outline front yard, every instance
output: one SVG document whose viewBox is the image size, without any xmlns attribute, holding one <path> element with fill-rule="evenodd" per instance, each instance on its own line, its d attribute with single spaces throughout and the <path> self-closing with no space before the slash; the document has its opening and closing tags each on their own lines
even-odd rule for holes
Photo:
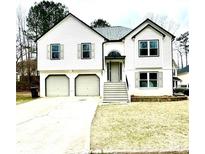
<svg viewBox="0 0 205 154">
<path fill-rule="evenodd" d="M 168 150 L 181 150 L 188 149 L 188 131 L 189 122 L 188 105 L 188 101 L 182 101 L 178 102 L 143 102 L 124 104 L 110 104 L 98 106 L 96 114 L 92 124 L 91 133 L 91 151 L 99 150 L 108 151 L 129 150 L 143 151 L 149 150 L 153 151 Z"/>
<path fill-rule="evenodd" d="M 24 103 L 25 103 L 32 100 L 31 93 L 32 92 L 16 92 L 16 105 L 18 105 Z"/>
</svg>

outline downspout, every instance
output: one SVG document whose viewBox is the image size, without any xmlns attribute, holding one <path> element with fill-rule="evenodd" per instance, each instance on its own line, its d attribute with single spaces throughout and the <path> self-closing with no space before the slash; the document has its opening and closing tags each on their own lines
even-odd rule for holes
<svg viewBox="0 0 205 154">
<path fill-rule="evenodd" d="M 172 67 L 172 71 L 171 69 L 172 75 L 172 97 L 174 95 L 173 84 L 173 43 L 174 39 L 172 39 L 171 44 L 171 50 L 172 54 L 171 55 Z"/>
<path fill-rule="evenodd" d="M 102 69 L 104 72 L 104 44 L 108 41 L 104 41 L 102 44 Z"/>
<path fill-rule="evenodd" d="M 104 45 L 107 41 L 108 40 L 104 40 L 104 42 L 102 44 L 102 74 L 103 76 L 104 66 Z M 104 90 L 104 85 L 102 85 L 102 86 Z M 103 98 L 104 96 L 104 94 L 102 93 Z"/>
<path fill-rule="evenodd" d="M 36 67 L 37 71 L 37 76 L 41 76 L 39 75 L 38 66 L 38 42 L 36 40 L 36 65 L 37 63 Z"/>
</svg>

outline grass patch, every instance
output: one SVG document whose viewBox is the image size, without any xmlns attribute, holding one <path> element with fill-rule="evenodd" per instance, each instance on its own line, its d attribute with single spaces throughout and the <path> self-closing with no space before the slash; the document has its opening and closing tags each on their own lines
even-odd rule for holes
<svg viewBox="0 0 205 154">
<path fill-rule="evenodd" d="M 143 102 L 124 104 L 111 104 L 98 106 L 96 114 L 92 124 L 91 133 L 91 151 L 98 150 L 175 150 L 188 149 L 188 108 L 188 101 L 182 101 L 180 102 Z"/>
<path fill-rule="evenodd" d="M 32 92 L 16 92 L 16 105 L 17 105 L 28 102 L 32 100 L 31 93 Z"/>
</svg>

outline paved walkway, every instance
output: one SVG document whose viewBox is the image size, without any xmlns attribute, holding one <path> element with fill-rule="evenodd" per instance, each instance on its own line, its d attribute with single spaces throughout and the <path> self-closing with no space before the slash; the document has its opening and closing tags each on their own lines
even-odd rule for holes
<svg viewBox="0 0 205 154">
<path fill-rule="evenodd" d="M 17 118 L 16 122 L 17 144 L 17 154 L 57 154 L 88 153 L 90 148 L 90 128 L 91 124 L 97 105 L 101 101 L 97 98 L 78 98 L 61 97 L 57 98 L 41 98 L 25 104 L 17 105 L 16 110 Z"/>
</svg>

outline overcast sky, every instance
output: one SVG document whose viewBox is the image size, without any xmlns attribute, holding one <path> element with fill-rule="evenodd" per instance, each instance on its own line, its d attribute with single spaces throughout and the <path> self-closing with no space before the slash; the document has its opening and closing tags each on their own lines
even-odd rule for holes
<svg viewBox="0 0 205 154">
<path fill-rule="evenodd" d="M 147 13 L 151 13 L 168 16 L 168 18 L 172 20 L 178 24 L 180 24 L 180 28 L 175 35 L 178 35 L 188 30 L 188 0 L 52 0 L 55 2 L 60 2 L 68 7 L 69 11 L 85 22 L 89 25 L 94 19 L 102 18 L 109 22 L 113 26 L 123 26 L 127 27 L 132 28 L 136 27 L 144 18 Z M 29 9 L 35 2 L 39 2 L 43 0 L 17 0 L 17 7 L 20 6 L 27 14 Z"/>
</svg>

